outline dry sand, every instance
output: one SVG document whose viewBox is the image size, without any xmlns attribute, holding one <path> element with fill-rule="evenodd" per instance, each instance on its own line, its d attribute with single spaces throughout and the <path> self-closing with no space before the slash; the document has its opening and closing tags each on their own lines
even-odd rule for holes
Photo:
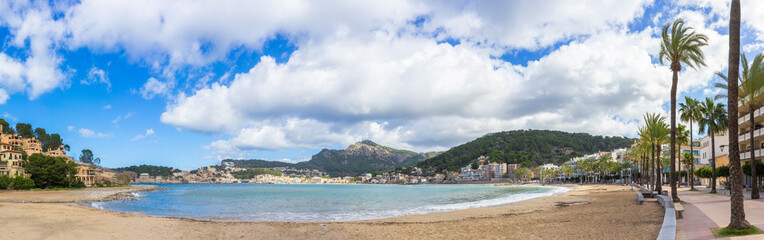
<svg viewBox="0 0 764 240">
<path fill-rule="evenodd" d="M 525 201 L 505 206 L 472 209 L 423 215 L 416 215 L 385 219 L 349 222 L 304 223 L 298 222 L 217 222 L 153 216 L 105 211 L 67 203 L 18 203 L 26 193 L 33 195 L 39 192 L 0 192 L 0 221 L 5 226 L 2 238 L 9 239 L 440 239 L 655 239 L 662 223 L 663 209 L 655 202 L 647 202 L 643 205 L 638 205 L 630 188 L 621 186 L 589 185 L 585 186 L 570 186 L 577 188 L 564 194 Z M 66 193 L 60 200 L 72 200 L 78 196 L 95 196 L 94 192 Z M 31 196 L 31 200 L 42 200 L 42 196 Z M 45 195 L 44 199 L 57 199 Z M 100 189 L 87 190 L 96 192 Z"/>
</svg>

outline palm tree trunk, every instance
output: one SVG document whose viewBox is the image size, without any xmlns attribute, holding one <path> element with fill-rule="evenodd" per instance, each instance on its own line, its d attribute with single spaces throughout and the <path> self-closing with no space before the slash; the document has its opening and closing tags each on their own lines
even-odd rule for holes
<svg viewBox="0 0 764 240">
<path fill-rule="evenodd" d="M 680 201 L 678 196 L 677 189 L 676 159 L 676 97 L 678 77 L 678 72 L 673 70 L 671 93 L 671 105 L 670 122 L 671 126 L 670 143 L 670 177 L 669 181 L 671 192 L 671 197 L 675 203 Z"/>
<path fill-rule="evenodd" d="M 660 144 L 658 144 L 657 147 L 657 151 L 656 156 L 657 154 L 656 164 L 656 168 L 657 172 L 656 177 L 656 190 L 659 194 L 662 193 L 662 184 L 663 186 L 662 177 L 663 172 L 662 165 L 661 154 L 662 149 Z"/>
<path fill-rule="evenodd" d="M 693 130 L 692 125 L 693 127 L 693 122 L 694 121 L 690 120 L 690 151 L 693 157 L 690 165 L 690 169 L 688 169 L 687 176 L 687 181 L 689 181 L 689 184 L 691 188 L 691 190 L 695 190 L 694 186 L 694 182 L 690 175 L 691 171 L 694 175 L 694 166 L 695 162 L 694 155 L 694 147 L 692 142 L 693 140 Z"/>
<path fill-rule="evenodd" d="M 728 87 L 728 111 L 729 149 L 730 175 L 728 182 L 731 187 L 731 205 L 730 209 L 731 213 L 728 228 L 733 229 L 747 229 L 752 226 L 745 218 L 744 202 L 742 188 L 742 172 L 740 162 L 740 153 L 738 143 L 738 91 L 737 87 L 739 70 L 740 44 L 740 23 L 741 19 L 740 6 L 740 0 L 731 0 L 729 32 L 729 44 Z"/>
<path fill-rule="evenodd" d="M 751 193 L 751 199 L 759 199 L 758 182 L 757 182 L 755 158 L 754 137 L 754 126 L 755 128 L 754 119 L 754 113 L 755 109 L 754 106 L 749 104 L 749 109 L 750 131 L 750 136 L 751 158 L 751 175 L 752 179 L 751 188 L 752 188 Z"/>
<path fill-rule="evenodd" d="M 711 189 L 710 193 L 717 193 L 716 188 L 716 176 L 715 147 L 715 134 L 711 133 L 710 132 L 711 138 L 711 165 L 711 169 L 712 169 L 711 173 L 711 177 L 710 181 Z"/>
<path fill-rule="evenodd" d="M 651 144 L 651 150 L 650 173 L 650 177 L 651 191 L 655 191 L 656 187 L 655 180 L 655 145 L 653 144 Z"/>
</svg>

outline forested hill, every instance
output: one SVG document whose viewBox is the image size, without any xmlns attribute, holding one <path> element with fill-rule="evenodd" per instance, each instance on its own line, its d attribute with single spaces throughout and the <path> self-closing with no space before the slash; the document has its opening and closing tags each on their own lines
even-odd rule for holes
<svg viewBox="0 0 764 240">
<path fill-rule="evenodd" d="M 467 143 L 460 145 L 438 155 L 417 164 L 421 168 L 430 170 L 441 171 L 446 170 L 455 171 L 469 164 L 482 155 L 499 162 L 518 163 L 524 166 L 533 166 L 551 163 L 559 165 L 571 158 L 601 151 L 609 151 L 630 146 L 634 140 L 623 137 L 611 137 L 595 136 L 585 133 L 569 133 L 560 131 L 542 130 L 517 130 L 489 134 Z"/>
</svg>

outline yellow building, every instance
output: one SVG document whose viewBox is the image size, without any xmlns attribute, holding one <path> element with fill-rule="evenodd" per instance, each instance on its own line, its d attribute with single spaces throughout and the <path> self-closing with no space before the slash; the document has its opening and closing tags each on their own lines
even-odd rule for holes
<svg viewBox="0 0 764 240">
<path fill-rule="evenodd" d="M 0 152 L 0 175 L 15 176 L 20 175 L 25 176 L 25 170 L 22 164 L 22 152 L 13 150 L 4 150 Z"/>
<path fill-rule="evenodd" d="M 82 182 L 87 186 L 91 186 L 95 184 L 96 180 L 96 169 L 93 167 L 87 164 L 81 162 L 75 161 L 74 162 L 78 165 L 76 166 L 77 172 L 75 176 L 78 180 Z"/>
</svg>

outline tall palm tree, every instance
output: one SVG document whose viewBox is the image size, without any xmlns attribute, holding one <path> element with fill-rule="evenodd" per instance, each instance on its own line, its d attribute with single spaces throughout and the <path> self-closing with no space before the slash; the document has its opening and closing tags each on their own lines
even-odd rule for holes
<svg viewBox="0 0 764 240">
<path fill-rule="evenodd" d="M 652 166 L 655 170 L 654 175 L 654 190 L 658 192 L 662 192 L 662 181 L 661 177 L 662 173 L 661 152 L 661 145 L 667 142 L 670 137 L 670 131 L 668 126 L 665 122 L 665 118 L 659 114 L 655 113 L 655 114 L 648 113 L 644 115 L 645 127 L 644 133 L 645 131 L 647 134 L 647 138 L 650 143 L 653 150 L 652 153 Z"/>
<path fill-rule="evenodd" d="M 748 229 L 752 226 L 745 218 L 744 202 L 742 188 L 742 171 L 740 163 L 738 140 L 738 107 L 737 103 L 738 99 L 738 88 L 737 83 L 739 67 L 740 47 L 740 23 L 741 19 L 740 6 L 740 0 L 731 0 L 729 32 L 729 41 L 728 76 L 730 80 L 728 83 L 728 109 L 729 148 L 730 175 L 728 179 L 731 189 L 730 222 L 727 228 L 734 229 Z"/>
<path fill-rule="evenodd" d="M 663 27 L 661 49 L 659 55 L 659 60 L 662 65 L 665 62 L 670 62 L 670 68 L 672 72 L 671 103 L 670 123 L 671 133 L 670 155 L 671 163 L 671 182 L 672 198 L 675 203 L 680 201 L 677 194 L 676 187 L 676 171 L 675 166 L 676 151 L 675 147 L 676 135 L 676 96 L 678 80 L 678 72 L 682 70 L 682 63 L 694 69 L 698 66 L 705 66 L 704 59 L 704 55 L 700 48 L 707 45 L 708 38 L 705 35 L 697 33 L 690 27 L 685 27 L 683 19 L 677 19 L 671 24 L 667 24 Z"/>
<path fill-rule="evenodd" d="M 681 114 L 679 119 L 686 122 L 689 122 L 690 134 L 690 139 L 694 139 L 693 136 L 693 122 L 697 122 L 702 116 L 702 114 L 699 101 L 695 99 L 685 96 L 685 103 L 680 103 L 680 110 Z M 694 164 L 696 163 L 692 160 L 688 174 L 689 176 L 689 172 L 694 172 Z M 688 181 L 690 182 L 690 186 L 691 190 L 694 190 L 694 181 L 688 177 Z M 694 146 L 690 143 L 690 152 L 694 154 Z"/>
<path fill-rule="evenodd" d="M 724 104 L 720 103 L 714 103 L 713 99 L 707 97 L 701 106 L 703 117 L 698 122 L 700 132 L 706 131 L 707 135 L 711 137 L 711 170 L 711 193 L 716 193 L 716 173 L 715 134 L 722 133 L 725 131 L 728 122 Z"/>
<path fill-rule="evenodd" d="M 760 54 L 756 56 L 750 66 L 749 65 L 746 57 L 743 53 L 741 57 L 743 69 L 742 73 L 739 77 L 739 82 L 738 93 L 739 99 L 743 104 L 748 106 L 749 116 L 749 127 L 751 156 L 752 164 L 755 160 L 755 156 L 754 129 L 755 131 L 754 114 L 755 110 L 763 106 L 764 106 L 764 91 L 760 90 L 764 88 L 764 67 L 761 62 L 764 60 L 764 55 Z M 751 165 L 752 186 L 751 199 L 759 199 L 758 181 L 756 171 L 756 164 Z M 716 74 L 725 81 L 729 81 L 727 77 L 721 73 Z"/>
</svg>

